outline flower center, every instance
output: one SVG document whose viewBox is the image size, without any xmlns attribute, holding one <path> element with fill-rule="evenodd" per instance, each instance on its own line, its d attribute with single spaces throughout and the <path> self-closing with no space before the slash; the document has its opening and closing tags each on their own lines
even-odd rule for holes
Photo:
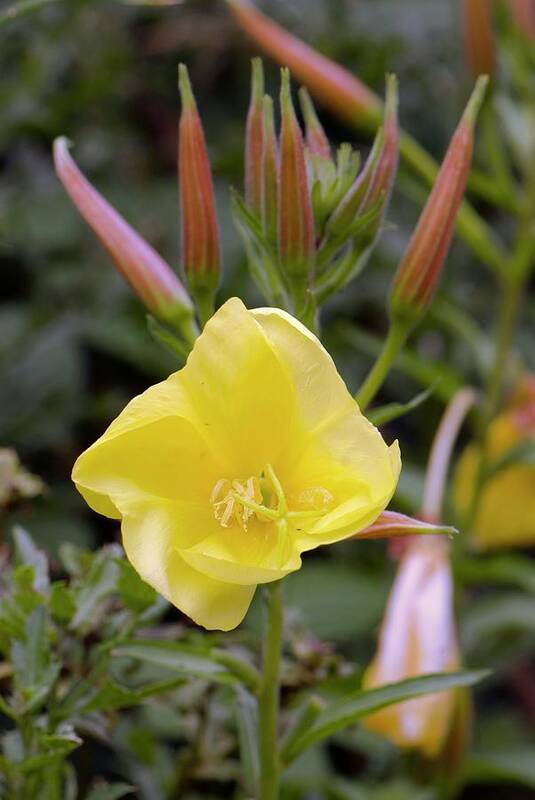
<svg viewBox="0 0 535 800">
<path fill-rule="evenodd" d="M 215 519 L 225 528 L 231 527 L 235 522 L 242 530 L 247 531 L 249 521 L 254 518 L 261 522 L 275 522 L 280 530 L 286 529 L 289 520 L 293 519 L 318 517 L 326 513 L 334 498 L 328 490 L 320 486 L 313 486 L 304 490 L 294 498 L 296 509 L 290 510 L 282 487 L 272 467 L 267 464 L 260 477 L 252 476 L 246 479 L 219 479 L 213 487 L 210 497 Z"/>
</svg>

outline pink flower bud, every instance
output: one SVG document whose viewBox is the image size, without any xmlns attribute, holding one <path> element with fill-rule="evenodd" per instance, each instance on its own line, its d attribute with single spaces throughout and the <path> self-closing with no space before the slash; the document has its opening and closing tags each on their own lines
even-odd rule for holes
<svg viewBox="0 0 535 800">
<path fill-rule="evenodd" d="M 435 524 L 422 520 L 413 518 L 397 512 L 387 511 L 383 511 L 373 524 L 356 535 L 354 539 L 377 539 L 407 537 L 413 537 L 417 535 L 428 534 L 446 534 L 450 535 L 456 533 L 456 529 L 452 527 Z"/>
<path fill-rule="evenodd" d="M 117 268 L 132 287 L 147 308 L 160 318 L 171 320 L 185 313 L 189 316 L 192 312 L 191 301 L 180 281 L 170 267 L 156 252 L 118 213 L 96 190 L 83 175 L 69 154 L 67 139 L 60 137 L 54 141 L 54 159 L 57 174 L 80 213 L 93 230 L 110 255 Z"/>
<path fill-rule="evenodd" d="M 187 69 L 182 63 L 179 68 L 179 84 L 182 102 L 182 110 L 179 129 L 179 160 L 182 251 L 182 265 L 192 292 L 214 292 L 219 281 L 220 269 L 220 256 L 219 235 L 212 178 L 202 126 L 188 76 Z"/>
<path fill-rule="evenodd" d="M 391 310 L 394 317 L 405 319 L 415 322 L 428 310 L 439 281 L 443 264 L 453 235 L 456 216 L 461 204 L 470 168 L 473 148 L 473 131 L 478 112 L 483 99 L 488 79 L 480 77 L 449 147 L 433 188 L 394 279 L 391 292 Z"/>
<path fill-rule="evenodd" d="M 281 109 L 280 162 L 278 212 L 279 254 L 282 265 L 290 276 L 301 276 L 309 274 L 313 266 L 315 254 L 315 242 L 313 213 L 307 177 L 303 139 L 291 99 L 289 70 L 283 69 L 281 73 L 282 84 L 281 89 Z"/>
<path fill-rule="evenodd" d="M 263 99 L 263 142 L 262 165 L 262 193 L 261 200 L 263 229 L 271 243 L 275 243 L 277 238 L 278 212 L 279 153 L 275 128 L 273 100 L 266 94 Z"/>
<path fill-rule="evenodd" d="M 358 216 L 373 208 L 376 203 L 382 200 L 382 207 L 386 208 L 396 175 L 399 155 L 399 132 L 397 112 L 398 99 L 396 78 L 389 75 L 387 83 L 387 95 L 384 124 L 378 131 L 371 151 L 362 171 L 329 220 L 328 227 L 333 233 L 343 233 L 355 222 Z"/>
<path fill-rule="evenodd" d="M 511 14 L 518 28 L 526 34 L 530 39 L 535 39 L 535 8 L 533 0 L 508 0 L 508 4 L 510 9 Z"/>
<path fill-rule="evenodd" d="M 353 75 L 349 72 L 313 49 L 261 13 L 247 0 L 227 0 L 238 22 L 251 38 L 280 64 L 288 67 L 297 78 L 328 108 L 351 124 L 358 123 L 375 125 L 381 113 L 381 104 L 379 98 Z"/>
<path fill-rule="evenodd" d="M 464 46 L 466 60 L 475 78 L 483 74 L 492 75 L 495 70 L 495 58 L 494 37 L 492 27 L 492 0 L 461 0 L 461 11 L 464 34 Z"/>
<path fill-rule="evenodd" d="M 245 196 L 247 205 L 251 211 L 258 215 L 261 213 L 262 198 L 264 130 L 263 100 L 264 88 L 264 80 L 262 62 L 258 57 L 252 60 L 252 72 L 251 97 L 246 126 L 245 179 Z"/>
<path fill-rule="evenodd" d="M 319 120 L 309 94 L 305 88 L 301 88 L 299 92 L 299 96 L 303 117 L 305 121 L 306 131 L 306 144 L 309 151 L 312 155 L 324 159 L 331 159 L 331 150 L 329 141 Z"/>
</svg>

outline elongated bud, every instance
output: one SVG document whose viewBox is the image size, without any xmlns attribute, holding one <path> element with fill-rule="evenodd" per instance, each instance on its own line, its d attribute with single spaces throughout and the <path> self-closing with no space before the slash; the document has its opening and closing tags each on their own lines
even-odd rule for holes
<svg viewBox="0 0 535 800">
<path fill-rule="evenodd" d="M 108 252 L 117 268 L 149 310 L 162 319 L 172 321 L 183 315 L 192 316 L 192 305 L 189 297 L 177 276 L 170 267 L 156 252 L 93 187 L 81 172 L 69 154 L 67 138 L 61 137 L 54 141 L 54 161 L 57 174 L 76 207 Z"/>
<path fill-rule="evenodd" d="M 383 211 L 386 209 L 395 179 L 399 157 L 399 132 L 397 111 L 398 105 L 397 80 L 393 75 L 387 77 L 387 87 L 384 123 L 377 133 L 371 152 L 362 171 L 331 217 L 327 227 L 334 233 L 341 235 L 355 223 L 358 215 L 363 214 L 380 201 Z M 383 215 L 382 213 L 375 224 L 379 226 Z"/>
<path fill-rule="evenodd" d="M 398 122 L 398 99 L 397 80 L 394 75 L 389 75 L 387 79 L 386 100 L 384 124 L 384 142 L 377 160 L 371 181 L 370 187 L 364 203 L 363 212 L 373 206 L 378 200 L 383 199 L 384 205 L 388 204 L 397 171 L 399 156 L 399 142 L 400 138 Z"/>
<path fill-rule="evenodd" d="M 365 529 L 355 536 L 355 539 L 376 539 L 406 537 L 411 537 L 423 534 L 431 535 L 440 534 L 450 536 L 458 532 L 454 527 L 431 523 L 418 519 L 413 518 L 400 513 L 388 511 L 384 511 L 371 526 Z"/>
<path fill-rule="evenodd" d="M 281 264 L 289 277 L 300 277 L 308 275 L 313 267 L 315 251 L 315 244 L 313 214 L 308 184 L 303 139 L 291 99 L 289 70 L 283 69 L 281 73 L 281 116 L 279 193 L 278 212 L 279 255 Z"/>
<path fill-rule="evenodd" d="M 350 123 L 375 127 L 381 113 L 381 102 L 377 96 L 349 72 L 313 49 L 261 13 L 247 0 L 227 0 L 238 22 L 251 38 L 280 64 L 288 67 L 292 72 L 313 94 L 325 106 Z"/>
<path fill-rule="evenodd" d="M 263 142 L 262 165 L 262 195 L 261 200 L 263 229 L 269 241 L 274 244 L 277 238 L 278 212 L 278 189 L 279 159 L 278 146 L 275 127 L 273 99 L 266 94 L 263 99 Z"/>
<path fill-rule="evenodd" d="M 219 235 L 212 178 L 202 126 L 188 76 L 187 69 L 182 63 L 179 67 L 179 85 L 182 103 L 182 109 L 179 128 L 179 161 L 182 263 L 189 287 L 200 305 L 202 296 L 213 296 L 219 283 L 220 267 L 220 256 Z"/>
<path fill-rule="evenodd" d="M 457 129 L 452 139 L 432 190 L 394 279 L 391 292 L 391 311 L 393 318 L 414 324 L 428 309 L 439 281 L 442 268 L 453 234 L 456 217 L 461 204 L 471 164 L 474 126 L 488 81 L 488 77 L 480 77 Z"/>
<path fill-rule="evenodd" d="M 263 165 L 264 131 L 263 106 L 264 82 L 262 60 L 256 57 L 252 62 L 251 97 L 246 126 L 245 180 L 245 196 L 247 205 L 252 212 L 260 216 L 262 202 Z"/>
<path fill-rule="evenodd" d="M 530 39 L 535 39 L 535 6 L 533 0 L 508 0 L 508 3 L 512 17 L 519 29 L 525 33 Z"/>
<path fill-rule="evenodd" d="M 467 63 L 475 79 L 480 75 L 492 75 L 495 71 L 495 55 L 494 36 L 492 28 L 492 18 L 493 4 L 492 0 L 461 0 L 461 12 L 463 28 L 465 56 Z"/>
<path fill-rule="evenodd" d="M 306 128 L 306 144 L 310 153 L 313 155 L 323 159 L 331 159 L 331 150 L 329 141 L 319 120 L 309 94 L 303 86 L 299 92 L 299 97 L 303 116 Z"/>
<path fill-rule="evenodd" d="M 369 689 L 424 674 L 457 671 L 460 662 L 453 612 L 453 587 L 447 543 L 434 537 L 424 538 L 418 537 L 403 554 L 391 592 L 382 625 L 376 656 L 364 676 L 363 687 Z M 367 728 L 388 738 L 402 748 L 415 749 L 428 757 L 436 757 L 444 747 L 453 722 L 458 693 L 450 690 L 395 704 L 366 717 L 363 721 Z"/>
</svg>

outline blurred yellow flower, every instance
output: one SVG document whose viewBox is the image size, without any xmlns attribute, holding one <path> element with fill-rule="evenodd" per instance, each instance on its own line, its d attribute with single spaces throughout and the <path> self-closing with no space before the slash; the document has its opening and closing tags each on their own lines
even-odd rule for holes
<svg viewBox="0 0 535 800">
<path fill-rule="evenodd" d="M 472 528 L 473 543 L 481 549 L 489 549 L 532 545 L 535 541 L 535 464 L 513 464 L 502 469 L 486 482 L 481 493 L 477 512 Z M 507 408 L 492 422 L 488 434 L 488 456 L 490 462 L 499 460 L 511 449 L 531 440 L 535 444 L 535 377 L 528 377 L 523 379 L 514 393 Z M 461 514 L 468 508 L 472 498 L 479 462 L 480 452 L 477 446 L 471 444 L 462 455 L 455 475 L 455 492 L 456 504 Z"/>
<path fill-rule="evenodd" d="M 73 469 L 73 480 L 90 506 L 99 513 L 122 520 L 123 543 L 128 557 L 143 578 L 200 625 L 210 629 L 232 630 L 244 618 L 257 584 L 272 582 L 301 567 L 301 553 L 351 536 L 372 523 L 389 502 L 399 477 L 400 459 L 397 442 L 388 448 L 376 428 L 362 415 L 337 372 L 334 363 L 317 338 L 287 313 L 269 308 L 248 311 L 236 297 L 226 302 L 207 324 L 182 370 L 132 400 L 99 440 L 80 456 Z"/>
<path fill-rule="evenodd" d="M 435 537 L 418 537 L 413 540 L 402 556 L 382 625 L 377 653 L 364 676 L 363 687 L 369 689 L 420 675 L 454 671 L 459 668 L 459 656 L 453 612 L 453 587 L 449 561 L 448 543 Z M 458 695 L 454 690 L 424 696 L 388 707 L 365 718 L 364 723 L 368 729 L 389 739 L 402 748 L 415 749 L 430 758 L 437 756 L 443 749 L 453 722 Z"/>
</svg>

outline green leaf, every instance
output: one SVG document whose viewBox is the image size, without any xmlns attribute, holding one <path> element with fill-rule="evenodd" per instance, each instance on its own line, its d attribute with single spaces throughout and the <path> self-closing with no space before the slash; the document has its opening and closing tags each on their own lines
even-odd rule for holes
<svg viewBox="0 0 535 800">
<path fill-rule="evenodd" d="M 466 763 L 462 782 L 485 783 L 496 783 L 500 782 L 517 783 L 535 790 L 535 762 L 533 744 L 528 746 L 516 746 L 512 748 L 473 754 Z"/>
<path fill-rule="evenodd" d="M 124 604 L 128 609 L 137 613 L 141 613 L 154 604 L 157 598 L 157 594 L 155 590 L 141 579 L 136 571 L 129 562 L 122 558 L 116 560 L 120 573 L 117 586 L 119 593 Z"/>
<path fill-rule="evenodd" d="M 433 394 L 436 384 L 435 384 L 417 395 L 411 400 L 405 404 L 401 403 L 391 403 L 372 410 L 368 413 L 368 417 L 373 424 L 379 427 L 411 412 L 420 406 Z"/>
<path fill-rule="evenodd" d="M 65 581 L 55 581 L 52 585 L 49 604 L 52 615 L 58 622 L 65 623 L 69 623 L 76 612 L 76 604 L 73 591 L 67 586 Z"/>
<path fill-rule="evenodd" d="M 79 709 L 80 713 L 87 713 L 95 711 L 110 711 L 137 705 L 147 698 L 169 691 L 184 683 L 185 678 L 181 677 L 170 680 L 153 683 L 138 689 L 130 689 L 122 686 L 111 679 L 107 679 L 95 692 L 91 698 Z"/>
<path fill-rule="evenodd" d="M 520 555 L 501 554 L 497 556 L 487 556 L 479 558 L 464 556 L 458 560 L 455 566 L 455 572 L 464 583 L 490 583 L 509 584 L 523 589 L 535 595 L 535 564 L 532 558 Z"/>
<path fill-rule="evenodd" d="M 315 724 L 299 739 L 295 742 L 291 751 L 286 753 L 286 763 L 289 763 L 310 746 L 355 723 L 360 719 L 384 707 L 423 695 L 455 688 L 471 686 L 483 679 L 489 673 L 485 671 L 467 671 L 455 673 L 428 675 L 410 679 L 371 690 L 359 690 L 350 694 L 327 707 L 319 716 Z"/>
<path fill-rule="evenodd" d="M 116 590 L 119 573 L 119 569 L 116 562 L 117 556 L 120 556 L 122 551 L 116 545 L 101 548 L 92 559 L 89 571 L 75 598 L 76 606 L 76 612 L 71 622 L 70 627 L 83 633 L 87 633 L 100 623 L 100 616 L 98 612 L 103 600 Z"/>
<path fill-rule="evenodd" d="M 506 634 L 531 632 L 535 631 L 535 598 L 520 593 L 510 594 L 499 593 L 471 603 L 465 611 L 462 620 L 462 639 L 465 646 L 481 658 L 482 648 L 486 649 L 493 639 Z"/>
<path fill-rule="evenodd" d="M 238 679 L 217 661 L 217 656 L 212 656 L 209 650 L 181 644 L 140 639 L 127 641 L 115 645 L 112 651 L 112 656 L 128 657 L 147 662 L 191 678 L 202 678 L 224 683 L 237 683 Z"/>
<path fill-rule="evenodd" d="M 34 569 L 34 575 L 33 588 L 37 591 L 42 593 L 48 588 L 49 582 L 49 576 L 48 561 L 45 553 L 37 548 L 29 534 L 21 526 L 16 526 L 13 531 L 13 536 L 17 563 L 29 565 Z"/>
<path fill-rule="evenodd" d="M 46 699 L 59 675 L 61 665 L 53 659 L 50 649 L 47 629 L 45 608 L 41 606 L 32 611 L 26 622 L 24 640 L 16 640 L 12 643 L 11 654 L 16 687 L 21 694 L 24 701 L 23 712 L 28 713 L 39 707 Z"/>
<path fill-rule="evenodd" d="M 255 796 L 258 789 L 260 771 L 258 737 L 258 707 L 256 698 L 243 687 L 238 685 L 236 689 L 236 717 L 240 750 L 241 762 L 245 780 L 245 789 L 251 797 Z"/>
<path fill-rule="evenodd" d="M 123 797 L 136 791 L 134 787 L 125 783 L 116 783 L 112 784 L 105 784 L 94 786 L 86 796 L 85 800 L 119 800 Z"/>
</svg>

